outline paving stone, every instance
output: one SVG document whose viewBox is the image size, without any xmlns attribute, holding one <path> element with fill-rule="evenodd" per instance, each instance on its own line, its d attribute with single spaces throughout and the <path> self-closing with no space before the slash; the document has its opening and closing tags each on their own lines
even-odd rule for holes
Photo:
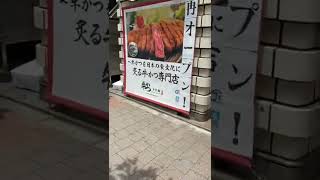
<svg viewBox="0 0 320 180">
<path fill-rule="evenodd" d="M 190 170 L 184 177 L 183 179 L 194 180 L 206 180 L 208 179 L 204 177 L 197 173 L 192 170 Z"/>
<path fill-rule="evenodd" d="M 120 140 L 126 138 L 128 138 L 130 133 L 127 131 L 126 130 L 126 129 L 118 131 L 113 135 L 116 137 Z"/>
<path fill-rule="evenodd" d="M 122 158 L 126 160 L 127 159 L 131 159 L 135 158 L 138 153 L 136 150 L 131 147 L 127 147 L 129 148 L 125 148 L 125 149 L 118 152 L 117 154 L 121 156 Z"/>
<path fill-rule="evenodd" d="M 183 176 L 184 177 L 183 173 L 179 171 L 179 170 L 174 167 L 170 167 L 166 169 L 159 175 L 163 178 L 166 179 L 178 180 L 182 180 Z"/>
<path fill-rule="evenodd" d="M 179 149 L 185 149 L 185 150 L 189 149 L 192 145 L 191 143 L 184 140 L 179 140 L 181 141 L 176 142 L 173 146 Z"/>
<path fill-rule="evenodd" d="M 121 148 L 119 149 L 123 149 L 127 147 L 128 147 L 134 143 L 129 139 L 127 138 L 125 139 L 119 140 L 114 143 L 116 144 Z"/>
<path fill-rule="evenodd" d="M 149 144 L 150 145 L 152 145 L 160 139 L 158 138 L 157 137 L 150 134 L 144 138 L 145 142 Z"/>
<path fill-rule="evenodd" d="M 112 179 L 146 180 L 153 179 L 164 179 L 168 180 L 170 175 L 172 180 L 179 179 L 189 179 L 185 175 L 190 172 L 203 155 L 208 152 L 211 142 L 206 142 L 207 139 L 210 139 L 210 135 L 199 140 L 201 133 L 196 131 L 194 128 L 190 128 L 187 124 L 154 110 L 135 103 L 131 103 L 129 100 L 117 97 L 121 103 L 122 108 L 127 110 L 122 112 L 120 108 L 112 109 L 112 105 L 110 111 L 118 111 L 117 115 L 121 112 L 121 116 L 118 116 L 116 121 L 110 121 L 110 126 L 114 128 L 113 123 L 118 127 L 114 132 L 125 131 L 129 132 L 129 136 L 121 141 L 116 137 L 111 136 L 110 138 L 113 143 L 108 143 L 112 146 L 115 145 L 122 146 L 120 151 L 118 153 L 122 159 L 129 156 L 126 154 L 131 154 L 129 159 L 124 160 L 122 167 L 128 170 L 121 169 L 113 170 L 113 174 L 118 176 Z M 199 145 L 200 149 L 196 151 L 192 149 Z M 195 177 L 200 173 L 193 174 L 189 174 Z M 129 125 L 125 127 L 121 123 L 126 123 Z M 209 144 L 206 146 L 200 143 L 207 143 Z M 199 176 L 199 179 L 203 177 L 205 176 Z M 134 120 L 135 124 L 131 124 Z"/>
<path fill-rule="evenodd" d="M 193 168 L 194 171 L 199 174 L 205 177 L 205 178 L 209 178 L 211 175 L 211 166 L 209 162 L 209 164 L 204 161 L 198 161 Z M 208 159 L 211 159 L 211 157 L 208 157 Z"/>
<path fill-rule="evenodd" d="M 111 144 L 109 147 L 109 155 L 113 155 L 119 152 L 121 149 L 117 144 Z"/>
<path fill-rule="evenodd" d="M 134 125 L 131 125 L 127 127 L 126 126 L 125 131 L 126 131 L 130 134 L 138 131 L 132 126 Z"/>
<path fill-rule="evenodd" d="M 163 153 L 161 154 L 155 158 L 154 157 L 154 162 L 158 163 L 159 164 L 165 166 L 163 167 L 168 167 L 174 162 L 174 158 L 173 158 L 170 156 L 166 154 Z"/>
<path fill-rule="evenodd" d="M 115 133 L 115 129 L 111 127 L 109 127 L 109 133 L 111 134 Z M 112 117 L 109 117 L 109 119 L 112 119 Z"/>
<path fill-rule="evenodd" d="M 150 162 L 146 165 L 145 165 L 144 169 L 148 169 L 147 170 L 153 169 L 156 176 L 162 175 L 161 174 L 166 168 L 166 167 L 153 160 Z"/>
<path fill-rule="evenodd" d="M 139 141 L 134 143 L 131 147 L 135 149 L 136 151 L 141 152 L 148 148 L 150 145 L 143 140 L 141 140 Z"/>
<path fill-rule="evenodd" d="M 111 171 L 117 168 L 117 166 L 123 163 L 124 161 L 124 159 L 120 156 L 117 154 L 112 155 L 110 156 L 109 167 L 111 170 Z"/>
<path fill-rule="evenodd" d="M 146 136 L 138 132 L 135 132 L 129 135 L 129 139 L 133 141 L 134 142 L 136 142 L 140 140 L 144 137 Z"/>
<path fill-rule="evenodd" d="M 109 134 L 109 144 L 113 144 L 115 142 L 119 140 L 117 137 L 112 134 Z"/>
<path fill-rule="evenodd" d="M 146 150 L 144 151 L 139 154 L 138 154 L 137 158 L 139 163 L 141 162 L 142 165 L 146 165 L 147 164 L 156 157 L 155 155 L 148 150 Z"/>
<path fill-rule="evenodd" d="M 140 133 L 146 136 L 149 135 L 149 129 L 147 128 L 142 128 L 138 130 Z"/>
<path fill-rule="evenodd" d="M 174 144 L 176 142 L 174 141 L 168 137 L 166 137 L 158 141 L 158 143 L 166 147 L 168 147 Z"/>
<path fill-rule="evenodd" d="M 196 163 L 201 157 L 203 155 L 190 149 L 189 149 L 183 153 L 179 158 L 182 159 L 188 160 L 192 162 L 192 163 Z M 208 157 L 212 157 L 210 156 L 212 155 L 208 156 Z"/>
<path fill-rule="evenodd" d="M 196 152 L 200 154 L 202 154 L 206 152 L 207 150 L 208 152 L 209 147 L 204 145 L 202 144 L 204 143 L 199 143 L 199 142 L 194 144 L 189 148 Z"/>
<path fill-rule="evenodd" d="M 183 150 L 181 150 L 175 147 L 172 146 L 165 151 L 163 152 L 166 154 L 170 156 L 175 159 L 178 159 L 183 152 Z"/>
<path fill-rule="evenodd" d="M 194 165 L 191 161 L 183 159 L 178 159 L 174 161 L 173 164 L 175 167 L 176 168 L 182 172 L 184 174 L 186 174 Z"/>
<path fill-rule="evenodd" d="M 166 150 L 166 147 L 158 143 L 156 143 L 154 144 L 147 149 L 156 156 L 157 156 Z"/>
</svg>

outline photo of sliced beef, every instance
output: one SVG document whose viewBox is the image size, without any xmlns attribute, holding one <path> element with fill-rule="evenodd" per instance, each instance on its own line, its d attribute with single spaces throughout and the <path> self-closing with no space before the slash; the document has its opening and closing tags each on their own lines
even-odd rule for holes
<svg viewBox="0 0 320 180">
<path fill-rule="evenodd" d="M 159 26 L 155 25 L 152 25 L 152 35 L 154 42 L 155 57 L 161 59 L 163 59 L 165 56 L 164 43 L 162 37 L 161 31 Z"/>
<path fill-rule="evenodd" d="M 167 20 L 166 25 L 170 31 L 171 33 L 174 37 L 175 42 L 176 46 L 175 48 L 181 48 L 183 41 L 183 40 L 180 36 L 178 31 L 179 31 L 176 25 L 170 21 L 168 21 Z"/>
<path fill-rule="evenodd" d="M 143 34 L 144 36 L 142 38 L 143 43 L 143 47 L 142 51 L 145 52 L 147 51 L 146 47 L 147 49 L 147 35 L 148 31 L 147 28 L 144 28 L 143 30 Z"/>
<path fill-rule="evenodd" d="M 149 54 L 154 56 L 155 52 L 155 44 L 154 46 L 155 43 L 153 38 L 152 29 L 152 25 L 151 23 L 149 30 L 149 42 L 148 40 L 150 48 Z"/>
<path fill-rule="evenodd" d="M 128 34 L 128 44 L 134 42 L 137 46 L 138 54 L 137 58 L 148 59 L 156 58 L 157 60 L 161 60 L 165 61 L 172 62 L 180 61 L 178 56 L 181 56 L 182 50 L 183 40 L 184 22 L 180 20 L 162 20 L 158 23 L 152 23 L 147 25 L 143 25 L 143 28 L 138 28 L 131 30 Z"/>
<path fill-rule="evenodd" d="M 171 33 L 166 24 L 165 21 L 161 21 L 160 23 L 160 27 L 161 25 L 163 32 L 164 30 L 164 33 L 168 39 L 173 48 L 177 47 L 176 46 L 174 37 Z"/>
</svg>

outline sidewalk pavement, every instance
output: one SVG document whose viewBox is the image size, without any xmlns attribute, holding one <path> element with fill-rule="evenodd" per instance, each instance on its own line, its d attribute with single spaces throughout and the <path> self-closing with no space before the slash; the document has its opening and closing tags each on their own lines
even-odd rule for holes
<svg viewBox="0 0 320 180">
<path fill-rule="evenodd" d="M 170 179 L 175 180 L 207 180 L 211 179 L 211 135 L 208 131 L 201 129 L 175 118 L 138 104 L 134 102 L 114 94 L 110 94 L 110 103 L 109 138 L 109 180 L 117 179 L 122 180 L 150 180 L 157 179 L 166 180 Z"/>
<path fill-rule="evenodd" d="M 24 179 L 29 180 L 86 180 L 92 179 L 97 180 L 103 180 L 107 179 L 107 169 L 106 165 L 108 161 L 107 142 L 106 135 L 98 133 L 52 116 L 43 112 L 34 110 L 30 108 L 6 99 L 0 98 L 0 180 L 20 180 Z"/>
</svg>

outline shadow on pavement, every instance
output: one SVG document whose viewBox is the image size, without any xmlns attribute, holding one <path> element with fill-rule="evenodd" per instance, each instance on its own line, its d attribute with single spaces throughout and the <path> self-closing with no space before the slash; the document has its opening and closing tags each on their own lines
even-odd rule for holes
<svg viewBox="0 0 320 180">
<path fill-rule="evenodd" d="M 152 180 L 156 180 L 158 176 L 157 173 L 160 170 L 157 168 L 149 167 L 146 169 L 137 167 L 137 165 L 138 159 L 136 158 L 132 159 L 128 159 L 122 163 L 118 165 L 114 168 L 112 169 L 118 172 L 116 175 L 112 173 L 109 173 L 109 180 L 126 179 Z M 111 170 L 109 167 L 109 172 L 111 172 Z M 169 180 L 173 180 L 171 177 Z"/>
</svg>

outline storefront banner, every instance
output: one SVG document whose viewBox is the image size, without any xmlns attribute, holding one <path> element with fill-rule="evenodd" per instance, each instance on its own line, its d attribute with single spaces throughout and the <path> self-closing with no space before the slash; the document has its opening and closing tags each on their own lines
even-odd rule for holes
<svg viewBox="0 0 320 180">
<path fill-rule="evenodd" d="M 192 72 L 192 66 L 194 55 L 196 21 L 198 5 L 196 0 L 170 0 L 166 1 L 159 1 L 143 3 L 123 8 L 124 57 L 125 73 L 124 87 L 126 95 L 134 96 L 175 110 L 182 113 L 188 114 L 190 110 L 190 99 Z"/>
<path fill-rule="evenodd" d="M 213 5 L 212 12 L 213 16 L 212 45 L 212 62 L 213 66 L 212 73 L 212 118 L 213 124 L 212 145 L 215 158 L 222 158 L 228 161 L 245 166 L 251 167 L 251 161 L 253 153 L 255 110 L 255 93 L 258 53 L 261 16 L 262 4 L 262 0 L 230 0 L 228 1 L 220 1 Z"/>
<path fill-rule="evenodd" d="M 108 71 L 107 67 L 108 53 L 108 40 L 109 36 L 108 17 L 108 0 L 95 0 L 94 2 L 83 0 L 74 1 L 72 0 L 48 0 L 49 25 L 48 32 L 48 75 L 49 79 L 48 98 L 50 102 L 65 106 L 89 113 L 103 119 L 108 119 L 108 89 L 107 85 L 108 79 Z"/>
</svg>

